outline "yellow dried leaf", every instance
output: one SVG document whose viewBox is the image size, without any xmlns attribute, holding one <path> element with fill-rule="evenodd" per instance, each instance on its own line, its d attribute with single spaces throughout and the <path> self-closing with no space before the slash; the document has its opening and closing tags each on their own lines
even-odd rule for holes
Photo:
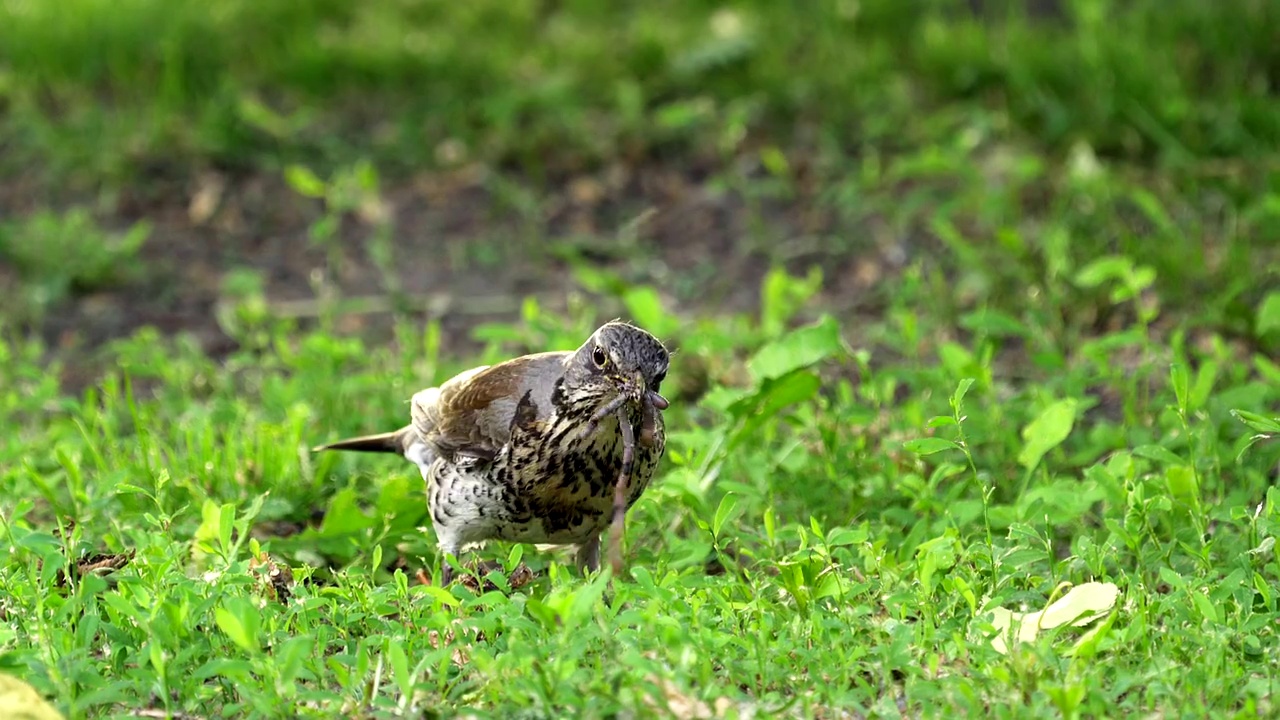
<svg viewBox="0 0 1280 720">
<path fill-rule="evenodd" d="M 54 707 L 44 700 L 36 690 L 20 679 L 6 674 L 0 674 L 0 717 L 12 720 L 61 720 L 62 716 Z"/>
<path fill-rule="evenodd" d="M 993 612 L 993 624 L 999 632 L 992 640 L 993 647 L 999 652 L 1007 654 L 1009 650 L 1007 640 L 1012 635 L 1016 642 L 1032 642 L 1041 630 L 1052 629 L 1069 623 L 1075 626 L 1083 626 L 1103 615 L 1115 605 L 1119 595 L 1119 588 L 1111 583 L 1090 582 L 1072 587 L 1069 591 L 1042 611 L 1031 613 L 1017 613 L 1004 608 L 996 608 Z"/>
</svg>

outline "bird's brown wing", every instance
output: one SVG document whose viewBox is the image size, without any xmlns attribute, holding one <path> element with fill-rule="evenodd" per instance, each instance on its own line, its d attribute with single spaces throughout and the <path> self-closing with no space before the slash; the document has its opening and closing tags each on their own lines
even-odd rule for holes
<svg viewBox="0 0 1280 720">
<path fill-rule="evenodd" d="M 413 427 L 421 438 L 447 458 L 462 455 L 491 460 L 510 438 L 510 428 L 518 405 L 527 395 L 534 409 L 540 419 L 551 413 L 550 397 L 556 380 L 563 375 L 567 352 L 551 352 L 524 356 L 495 365 L 474 368 L 453 377 L 438 387 L 421 391 L 414 396 L 411 405 Z"/>
</svg>

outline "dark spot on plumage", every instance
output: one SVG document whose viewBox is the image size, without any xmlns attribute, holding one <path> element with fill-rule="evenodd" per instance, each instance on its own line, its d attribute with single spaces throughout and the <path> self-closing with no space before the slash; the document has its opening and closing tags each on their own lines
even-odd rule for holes
<svg viewBox="0 0 1280 720">
<path fill-rule="evenodd" d="M 551 396 L 551 401 L 553 405 L 557 410 L 562 409 L 568 404 L 568 399 L 564 389 L 564 376 L 557 378 L 554 384 Z"/>
<path fill-rule="evenodd" d="M 548 438 L 549 444 L 553 446 L 558 446 L 562 443 L 566 436 L 573 432 L 578 432 L 578 426 L 570 423 L 563 423 L 563 426 L 553 435 Z"/>
<path fill-rule="evenodd" d="M 536 404 L 532 398 L 532 390 L 528 390 L 522 397 L 515 410 L 512 422 L 512 431 L 520 430 L 527 432 L 533 432 L 536 428 L 538 410 Z"/>
</svg>

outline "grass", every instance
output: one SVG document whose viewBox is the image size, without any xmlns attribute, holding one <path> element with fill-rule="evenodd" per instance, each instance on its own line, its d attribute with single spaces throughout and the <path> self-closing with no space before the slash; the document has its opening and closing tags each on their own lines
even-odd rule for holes
<svg viewBox="0 0 1280 720">
<path fill-rule="evenodd" d="M 6 110 L 0 133 L 13 173 L 44 160 L 61 180 L 122 182 L 161 167 L 211 164 L 245 168 L 302 157 L 340 164 L 366 155 L 399 172 L 478 161 L 515 164 L 533 177 L 550 177 L 614 160 L 679 152 L 716 158 L 769 141 L 791 150 L 826 142 L 856 151 L 871 144 L 910 148 L 929 130 L 920 111 L 954 101 L 999 111 L 1015 127 L 1060 151 L 1084 142 L 1105 156 L 1187 163 L 1203 157 L 1232 158 L 1274 150 L 1280 138 L 1271 91 L 1280 57 L 1269 31 L 1276 21 L 1274 5 L 1256 0 L 1133 2 L 1118 10 L 1099 0 L 1056 2 L 1051 17 L 1029 17 L 1023 2 L 989 2 L 979 17 L 957 0 L 822 2 L 796 9 L 761 0 L 724 4 L 652 2 L 611 9 L 588 1 L 551 6 L 539 2 L 411 3 L 313 3 L 304 8 L 286 0 L 225 0 L 215 3 L 133 0 L 124 13 L 112 2 L 77 0 L 65 5 L 8 0 L 0 35 L 0 98 Z"/>
<path fill-rule="evenodd" d="M 1257 2 L 1062 2 L 1057 17 L 1025 17 L 1019 7 L 989 2 L 984 20 L 947 3 L 687 4 L 394 3 L 151 2 L 0 3 L 0 165 L 36 204 L 0 225 L 0 250 L 23 302 L 0 315 L 0 644 L 0 671 L 23 678 L 69 717 L 713 717 L 1255 717 L 1276 713 L 1280 505 L 1280 199 L 1273 4 Z M 471 327 L 480 350 L 467 358 L 446 351 L 445 330 L 393 297 L 394 337 L 385 344 L 341 332 L 345 298 L 323 286 L 315 323 L 274 315 L 259 271 L 226 271 L 215 319 L 237 349 L 213 359 L 191 337 L 144 330 L 91 352 L 95 380 L 82 390 L 61 384 L 69 358 L 39 341 L 41 324 L 81 298 L 145 274 L 148 251 L 173 228 L 110 209 L 123 192 L 165 192 L 200 168 L 273 175 L 324 207 L 307 236 L 332 269 L 351 260 L 340 243 L 346 218 L 373 217 L 368 249 L 390 295 L 398 294 L 398 232 L 381 202 L 407 175 L 473 163 L 490 168 L 494 196 L 522 209 L 532 239 L 554 241 L 553 251 L 514 242 L 502 251 L 524 263 L 552 254 L 573 271 L 554 308 L 528 298 L 518 318 Z M 530 351 L 576 346 L 599 321 L 620 314 L 658 333 L 674 347 L 668 451 L 655 484 L 628 517 L 627 577 L 578 577 L 565 556 L 497 543 L 484 548 L 488 586 L 437 588 L 417 581 L 438 563 L 415 469 L 394 459 L 310 454 L 309 446 L 344 435 L 399 426 L 411 393 L 471 365 Z M 545 222 L 548 190 L 609 165 L 674 166 L 732 209 L 734 257 L 712 254 L 654 279 L 640 270 L 676 256 L 657 241 L 633 239 L 604 267 Z M 1119 602 L 1086 626 L 1052 628 L 1004 653 L 991 645 L 997 611 L 1034 612 L 1091 580 L 1116 585 Z M 746 282 L 725 268 L 746 256 L 772 267 L 742 312 L 699 298 L 713 286 Z"/>
<path fill-rule="evenodd" d="M 435 560 L 414 471 L 398 461 L 309 455 L 309 445 L 339 434 L 395 425 L 409 391 L 461 368 L 436 357 L 431 334 L 405 328 L 395 350 L 319 333 L 276 337 L 266 352 L 242 351 L 221 364 L 144 334 L 114 347 L 115 368 L 81 398 L 64 396 L 31 344 L 3 346 L 4 422 L 17 431 L 5 446 L 0 665 L 28 679 L 74 717 L 109 716 L 147 707 L 203 716 L 380 716 L 454 713 L 609 716 L 619 712 L 690 717 L 703 705 L 725 716 L 834 716 L 841 707 L 867 714 L 1091 716 L 1135 713 L 1186 716 L 1266 714 L 1274 709 L 1280 512 L 1274 484 L 1280 446 L 1274 441 L 1280 370 L 1262 354 L 1240 355 L 1220 339 L 1163 341 L 1133 328 L 1093 338 L 1017 378 L 1000 371 L 995 360 L 1021 343 L 1014 317 L 923 351 L 892 319 L 858 331 L 883 340 L 847 346 L 830 315 L 790 331 L 784 302 L 752 317 L 666 321 L 678 353 L 673 379 L 708 374 L 706 394 L 681 391 L 670 414 L 671 448 L 659 482 L 630 515 L 627 579 L 578 578 L 555 557 L 517 546 L 491 546 L 481 553 L 509 571 L 525 561 L 536 577 L 514 590 L 501 570 L 489 574 L 493 590 L 436 589 L 413 578 Z M 985 636 L 991 608 L 1038 609 L 1065 583 L 1115 582 L 1121 601 L 1090 633 L 1065 630 L 999 655 Z M 567 321 L 533 313 L 520 328 L 536 347 L 564 347 L 590 327 L 590 315 Z M 804 280 L 774 275 L 778 296 L 804 297 Z M 941 338 L 949 327 L 921 314 L 916 338 Z M 274 583 L 265 562 L 290 568 L 294 584 Z M 121 555 L 120 568 L 105 574 L 89 566 Z M 901 318 L 923 308 L 906 301 L 888 316 Z"/>
<path fill-rule="evenodd" d="M 22 278 L 25 293 L 11 299 L 5 315 L 10 322 L 39 322 L 51 307 L 71 296 L 119 285 L 141 272 L 141 264 L 137 256 L 149 232 L 146 224 L 137 224 L 122 234 L 105 233 L 85 209 L 77 208 L 60 214 L 44 210 L 15 222 L 0 223 L 0 255 L 12 263 Z"/>
</svg>

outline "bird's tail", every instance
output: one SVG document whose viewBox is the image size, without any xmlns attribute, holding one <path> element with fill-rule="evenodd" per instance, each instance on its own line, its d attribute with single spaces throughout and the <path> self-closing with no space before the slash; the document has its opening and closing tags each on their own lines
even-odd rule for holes
<svg viewBox="0 0 1280 720">
<path fill-rule="evenodd" d="M 330 450 L 403 454 L 406 450 L 404 443 L 406 431 L 410 428 L 400 430 L 339 440 L 334 442 L 314 447 L 311 451 L 316 452 Z"/>
</svg>

